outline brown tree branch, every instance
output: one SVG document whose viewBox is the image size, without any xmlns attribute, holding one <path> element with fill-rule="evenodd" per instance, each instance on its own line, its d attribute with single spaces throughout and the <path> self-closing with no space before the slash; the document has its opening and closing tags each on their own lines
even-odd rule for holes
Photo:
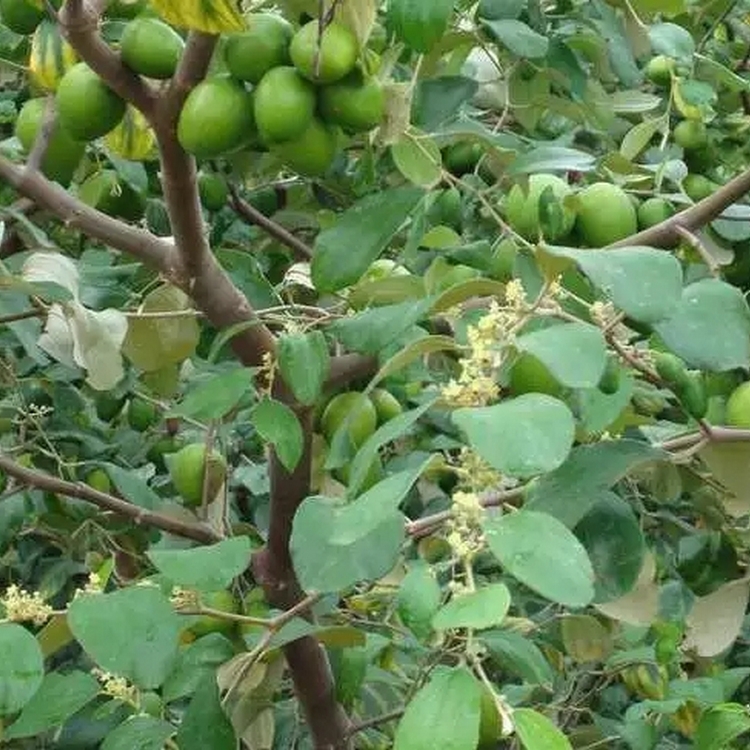
<svg viewBox="0 0 750 750">
<path fill-rule="evenodd" d="M 39 173 L 28 174 L 23 165 L 17 165 L 0 155 L 0 177 L 38 206 L 54 214 L 68 226 L 117 249 L 126 252 L 169 277 L 176 275 L 181 266 L 173 244 L 144 230 L 124 223 L 86 205 L 55 183 L 51 182 Z"/>
<path fill-rule="evenodd" d="M 165 95 L 159 104 L 159 117 L 165 123 L 175 124 L 185 100 L 190 92 L 206 75 L 217 41 L 218 37 L 193 30 L 189 35 L 185 50 L 183 54 Z"/>
<path fill-rule="evenodd" d="M 32 148 L 26 161 L 26 169 L 30 172 L 34 172 L 39 171 L 47 151 L 52 133 L 56 124 L 56 111 L 53 97 L 48 97 L 46 101 L 42 124 L 38 131 Z"/>
<path fill-rule="evenodd" d="M 0 452 L 0 469 L 23 484 L 47 491 L 80 499 L 121 516 L 131 519 L 137 525 L 153 527 L 172 534 L 206 544 L 216 543 L 221 538 L 209 527 L 196 523 L 191 523 L 172 518 L 163 514 L 147 510 L 107 493 L 101 492 L 83 483 L 66 481 L 39 471 L 22 466 Z"/>
<path fill-rule="evenodd" d="M 662 222 L 642 231 L 611 244 L 610 248 L 640 245 L 665 248 L 678 244 L 681 238 L 679 227 L 692 231 L 699 229 L 718 217 L 722 212 L 742 198 L 750 189 L 750 168 L 724 185 L 713 194 Z"/>
<path fill-rule="evenodd" d="M 377 357 L 352 353 L 348 353 L 332 358 L 329 375 L 325 384 L 325 388 L 335 390 L 349 384 L 353 381 L 369 377 L 375 374 L 378 365 Z"/>
<path fill-rule="evenodd" d="M 115 93 L 138 108 L 150 121 L 157 98 L 154 91 L 142 78 L 123 64 L 118 54 L 110 48 L 98 33 L 100 17 L 105 3 L 100 0 L 67 0 L 58 14 L 59 23 L 64 36 L 75 49 L 83 61 L 89 65 Z"/>
<path fill-rule="evenodd" d="M 313 253 L 312 248 L 294 235 L 285 228 L 265 215 L 249 203 L 241 198 L 235 185 L 230 184 L 230 205 L 237 214 L 249 223 L 257 225 L 270 236 L 293 251 L 300 260 L 311 260 Z"/>
</svg>

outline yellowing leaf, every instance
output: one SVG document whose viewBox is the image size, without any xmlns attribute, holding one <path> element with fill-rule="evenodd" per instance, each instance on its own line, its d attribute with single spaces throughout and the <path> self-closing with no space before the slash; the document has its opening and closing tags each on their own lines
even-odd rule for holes
<svg viewBox="0 0 750 750">
<path fill-rule="evenodd" d="M 167 22 L 180 27 L 212 34 L 219 34 L 223 32 L 240 31 L 244 30 L 244 23 L 235 3 L 231 0 L 151 0 L 151 4 L 158 14 Z"/>
<path fill-rule="evenodd" d="M 141 161 L 145 160 L 154 153 L 155 143 L 155 136 L 142 113 L 132 106 L 128 106 L 125 115 L 119 124 L 105 136 L 105 144 L 113 153 L 122 158 L 133 161 Z"/>
</svg>

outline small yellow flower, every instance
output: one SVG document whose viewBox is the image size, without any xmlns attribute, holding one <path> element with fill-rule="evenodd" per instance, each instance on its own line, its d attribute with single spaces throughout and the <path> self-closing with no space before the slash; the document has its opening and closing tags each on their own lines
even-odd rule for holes
<svg viewBox="0 0 750 750">
<path fill-rule="evenodd" d="M 94 667 L 92 672 L 102 685 L 102 692 L 114 698 L 133 705 L 137 707 L 139 696 L 138 691 L 136 687 L 128 682 L 126 678 L 120 677 Z"/>
<path fill-rule="evenodd" d="M 52 615 L 54 611 L 52 607 L 44 602 L 39 591 L 31 593 L 13 584 L 7 588 L 4 596 L 0 600 L 5 607 L 7 620 L 14 622 L 32 622 L 38 626 L 43 625 Z"/>
</svg>

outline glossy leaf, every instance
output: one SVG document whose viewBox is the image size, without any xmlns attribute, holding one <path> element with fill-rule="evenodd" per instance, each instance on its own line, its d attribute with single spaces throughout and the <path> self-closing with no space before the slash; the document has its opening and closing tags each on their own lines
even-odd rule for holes
<svg viewBox="0 0 750 750">
<path fill-rule="evenodd" d="M 168 722 L 151 716 L 141 714 L 132 716 L 108 734 L 101 746 L 101 750 L 132 750 L 136 748 L 140 750 L 162 750 L 166 742 L 174 733 L 174 726 Z"/>
<path fill-rule="evenodd" d="M 521 351 L 530 353 L 546 366 L 552 376 L 561 384 L 573 388 L 592 388 L 598 384 L 604 371 L 606 360 L 606 344 L 600 328 L 584 323 L 562 323 L 519 336 L 516 341 L 516 347 Z"/>
<path fill-rule="evenodd" d="M 391 154 L 393 161 L 397 168 L 406 179 L 416 185 L 427 188 L 435 186 L 441 180 L 442 168 L 442 159 L 440 150 L 434 141 L 427 137 L 410 134 L 405 136 L 391 146 Z"/>
<path fill-rule="evenodd" d="M 480 630 L 499 625 L 505 618 L 511 603 L 511 593 L 503 582 L 481 587 L 474 591 L 455 596 L 436 613 L 433 619 L 433 627 L 437 630 L 444 630 L 454 628 L 467 628 Z"/>
<path fill-rule="evenodd" d="M 492 659 L 501 667 L 511 673 L 520 677 L 525 682 L 531 684 L 551 685 L 554 678 L 552 667 L 538 646 L 533 642 L 532 638 L 511 630 L 493 630 L 480 633 L 478 637 L 488 649 Z"/>
<path fill-rule="evenodd" d="M 215 675 L 211 674 L 206 676 L 197 686 L 180 724 L 175 741 L 181 750 L 204 750 L 209 747 L 213 750 L 236 750 L 237 740 L 234 730 L 222 707 Z"/>
<path fill-rule="evenodd" d="M 439 608 L 442 600 L 442 592 L 434 574 L 428 565 L 422 562 L 418 562 L 411 566 L 408 572 L 399 585 L 397 596 L 397 607 L 399 616 L 404 625 L 420 640 L 426 640 L 432 632 L 432 618 Z"/>
<path fill-rule="evenodd" d="M 251 411 L 250 420 L 262 438 L 272 444 L 283 466 L 290 472 L 294 470 L 303 454 L 303 431 L 298 419 L 292 410 L 284 404 L 269 398 L 264 398 Z"/>
<path fill-rule="evenodd" d="M 21 625 L 9 622 L 0 624 L 0 716 L 14 713 L 27 704 L 42 684 L 44 673 L 43 657 L 36 639 Z"/>
<path fill-rule="evenodd" d="M 233 368 L 227 372 L 219 373 L 188 391 L 182 402 L 170 410 L 168 416 L 183 416 L 205 422 L 220 419 L 227 415 L 240 401 L 247 393 L 253 391 L 253 380 L 256 372 L 249 368 Z"/>
<path fill-rule="evenodd" d="M 549 47 L 549 42 L 547 38 L 535 31 L 524 22 L 514 19 L 500 19 L 496 20 L 484 20 L 483 25 L 495 39 L 504 46 L 517 57 L 533 59 L 546 57 Z"/>
<path fill-rule="evenodd" d="M 519 708 L 514 711 L 513 720 L 515 731 L 525 750 L 572 750 L 572 745 L 562 732 L 544 715 L 532 709 L 526 708 Z"/>
<path fill-rule="evenodd" d="M 239 576 L 248 567 L 251 549 L 249 538 L 245 536 L 239 536 L 224 540 L 213 545 L 182 550 L 152 550 L 147 555 L 159 571 L 175 585 L 211 592 L 227 588 L 235 577 Z"/>
<path fill-rule="evenodd" d="M 170 672 L 178 652 L 178 637 L 181 627 L 180 619 L 165 596 L 155 586 L 139 586 L 119 590 L 112 593 L 78 596 L 69 606 L 68 617 L 71 630 L 89 656 L 104 670 L 126 678 L 140 688 L 151 689 L 158 687 Z M 129 623 L 127 628 L 121 627 L 124 622 Z"/>
<path fill-rule="evenodd" d="M 312 405 L 319 397 L 330 369 L 330 356 L 327 343 L 322 332 L 314 331 L 307 333 L 288 333 L 279 337 L 277 357 L 281 376 L 291 389 L 296 398 L 305 405 Z"/>
<path fill-rule="evenodd" d="M 493 467 L 506 474 L 516 477 L 528 477 L 554 470 L 564 462 L 572 446 L 575 426 L 573 417 L 567 406 L 557 399 L 543 394 L 531 393 L 489 407 L 463 408 L 453 412 L 453 419 L 457 426 L 466 433 L 470 446 Z"/>
<path fill-rule="evenodd" d="M 427 684 L 419 690 L 409 703 L 396 731 L 393 750 L 435 750 L 437 737 L 441 750 L 475 750 L 479 738 L 481 686 L 465 666 L 452 669 L 437 670 Z"/>
<path fill-rule="evenodd" d="M 315 287 L 322 292 L 334 292 L 357 281 L 384 249 L 422 197 L 422 191 L 416 188 L 402 187 L 366 196 L 345 211 L 333 226 L 322 231 L 316 238 L 311 270 Z"/>
<path fill-rule="evenodd" d="M 570 531 L 556 519 L 549 515 L 528 510 L 523 510 L 485 520 L 483 527 L 489 548 L 508 572 L 527 586 L 546 598 L 573 607 L 581 607 L 590 603 L 594 596 L 594 573 L 585 549 Z"/>
</svg>

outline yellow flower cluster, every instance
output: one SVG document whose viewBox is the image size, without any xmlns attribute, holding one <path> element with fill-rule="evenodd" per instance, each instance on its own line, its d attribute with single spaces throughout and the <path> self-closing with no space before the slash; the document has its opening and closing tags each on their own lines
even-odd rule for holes
<svg viewBox="0 0 750 750">
<path fill-rule="evenodd" d="M 496 489 L 502 485 L 504 481 L 503 475 L 488 464 L 479 454 L 467 447 L 462 447 L 454 469 L 459 478 L 461 486 L 476 492 L 481 492 L 492 489 Z"/>
<path fill-rule="evenodd" d="M 451 406 L 457 407 L 484 406 L 499 397 L 499 388 L 495 380 L 495 373 L 502 363 L 503 347 L 508 341 L 510 333 L 516 321 L 516 314 L 502 309 L 494 299 L 488 311 L 475 325 L 468 328 L 467 333 L 469 352 L 460 362 L 461 371 L 457 379 L 452 379 L 442 390 L 443 399 Z"/>
<path fill-rule="evenodd" d="M 0 600 L 5 607 L 7 620 L 14 622 L 32 622 L 38 626 L 43 625 L 52 615 L 54 611 L 52 607 L 43 601 L 41 594 L 37 591 L 31 593 L 13 584 L 8 587 L 4 595 Z"/>
<path fill-rule="evenodd" d="M 170 602 L 177 611 L 186 610 L 196 610 L 200 608 L 201 604 L 199 593 L 197 591 L 184 589 L 176 586 L 171 593 Z"/>
<path fill-rule="evenodd" d="M 93 668 L 92 673 L 99 681 L 102 685 L 102 690 L 105 694 L 122 701 L 137 706 L 138 704 L 138 691 L 136 687 L 128 682 L 125 678 L 117 676 L 97 668 Z"/>
<path fill-rule="evenodd" d="M 475 556 L 484 546 L 484 539 L 481 524 L 485 511 L 477 494 L 470 492 L 456 491 L 452 497 L 452 517 L 447 525 L 447 534 L 446 539 L 457 558 L 467 560 Z"/>
</svg>

